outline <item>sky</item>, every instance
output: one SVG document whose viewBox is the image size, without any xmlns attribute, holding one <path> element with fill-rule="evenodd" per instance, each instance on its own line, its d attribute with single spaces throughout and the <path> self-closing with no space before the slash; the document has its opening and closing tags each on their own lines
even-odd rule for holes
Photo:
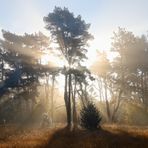
<svg viewBox="0 0 148 148">
<path fill-rule="evenodd" d="M 148 12 L 148 0 L 0 0 L 0 29 L 2 29 L 19 34 L 28 33 L 32 33 L 36 32 L 41 31 L 48 34 L 47 30 L 44 27 L 45 25 L 43 21 L 43 17 L 48 15 L 49 11 L 51 13 L 55 6 L 66 7 L 72 12 L 76 15 L 81 15 L 86 22 L 91 24 L 90 30 L 95 39 L 91 42 L 90 47 L 89 53 L 93 58 L 93 54 L 95 54 L 96 49 L 101 50 L 109 50 L 111 46 L 111 38 L 113 35 L 113 31 L 117 31 L 118 27 L 122 27 L 127 29 L 127 30 L 131 31 L 137 35 L 146 34 L 148 30 L 148 18 L 147 20 Z"/>
</svg>

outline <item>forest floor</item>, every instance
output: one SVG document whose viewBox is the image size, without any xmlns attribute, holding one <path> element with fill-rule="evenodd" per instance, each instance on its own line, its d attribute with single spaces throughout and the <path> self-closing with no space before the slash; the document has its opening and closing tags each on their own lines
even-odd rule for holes
<svg viewBox="0 0 148 148">
<path fill-rule="evenodd" d="M 23 128 L 19 128 L 13 125 L 8 125 L 6 126 L 0 126 L 0 148 L 148 148 L 148 127 L 144 127 L 140 126 L 140 127 L 133 126 L 111 125 L 103 125 L 101 129 L 93 132 L 88 131 L 80 129 L 73 131 L 68 131 L 66 128 L 62 127 L 48 128 L 40 129 L 42 128 L 35 129 L 31 129 L 29 128 L 24 130 Z"/>
</svg>

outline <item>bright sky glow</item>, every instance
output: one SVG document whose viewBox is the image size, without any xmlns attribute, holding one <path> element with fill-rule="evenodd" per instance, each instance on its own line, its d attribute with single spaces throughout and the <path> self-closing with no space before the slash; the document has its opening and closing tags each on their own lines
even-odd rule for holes
<svg viewBox="0 0 148 148">
<path fill-rule="evenodd" d="M 0 0 L 0 29 L 8 30 L 15 33 L 19 34 L 23 34 L 24 32 L 31 33 L 36 32 L 40 30 L 44 33 L 48 34 L 44 27 L 43 17 L 53 10 L 55 6 L 66 7 L 72 12 L 76 15 L 80 14 L 86 22 L 91 24 L 90 32 L 94 35 L 95 39 L 91 42 L 88 54 L 89 60 L 86 64 L 91 65 L 94 61 L 96 54 L 96 49 L 101 50 L 109 50 L 111 41 L 112 33 L 117 30 L 117 27 L 124 27 L 138 35 L 147 32 L 148 28 L 147 23 L 148 25 L 148 18 L 147 20 L 148 13 L 147 9 L 148 9 L 148 0 L 93 0 L 89 1 L 83 0 Z"/>
<path fill-rule="evenodd" d="M 45 54 L 41 56 L 41 64 L 45 65 L 49 65 L 54 66 L 63 67 L 65 64 L 63 60 L 60 60 L 60 58 L 54 56 L 54 55 Z M 51 62 L 52 60 L 52 64 Z"/>
</svg>

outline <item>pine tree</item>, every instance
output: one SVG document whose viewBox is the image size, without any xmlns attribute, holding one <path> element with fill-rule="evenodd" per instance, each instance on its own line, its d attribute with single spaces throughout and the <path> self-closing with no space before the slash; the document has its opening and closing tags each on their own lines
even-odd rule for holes
<svg viewBox="0 0 148 148">
<path fill-rule="evenodd" d="M 94 130 L 98 128 L 100 124 L 101 120 L 102 119 L 98 110 L 92 102 L 90 102 L 86 105 L 88 106 L 84 106 L 81 111 L 80 114 L 80 125 L 84 128 L 88 129 L 89 130 Z"/>
</svg>

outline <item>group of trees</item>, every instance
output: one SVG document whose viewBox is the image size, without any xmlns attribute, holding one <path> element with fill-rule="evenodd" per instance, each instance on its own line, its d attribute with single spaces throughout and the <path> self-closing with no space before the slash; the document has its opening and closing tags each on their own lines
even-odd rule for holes
<svg viewBox="0 0 148 148">
<path fill-rule="evenodd" d="M 111 52 L 114 52 L 116 55 L 114 59 L 110 60 L 107 58 L 107 54 L 105 52 L 99 53 L 98 58 L 99 59 L 95 65 L 94 64 L 93 69 L 98 76 L 97 79 L 97 88 L 99 91 L 99 98 L 100 100 L 104 100 L 106 103 L 106 110 L 109 122 L 110 121 L 116 121 L 117 116 L 116 115 L 121 103 L 124 101 L 128 101 L 130 100 L 137 103 L 142 104 L 145 109 L 146 113 L 147 112 L 148 106 L 148 41 L 146 36 L 142 35 L 141 37 L 137 36 L 136 36 L 131 32 L 127 31 L 123 28 L 118 28 L 118 31 L 114 33 Z"/>
<path fill-rule="evenodd" d="M 83 91 L 83 85 L 86 85 L 86 78 L 89 77 L 90 79 L 90 73 L 87 69 L 87 68 L 81 65 L 81 63 L 85 58 L 86 60 L 86 56 L 87 48 L 86 50 L 88 40 L 92 38 L 92 35 L 88 33 L 88 28 L 89 30 L 90 25 L 85 23 L 85 21 L 79 16 L 75 17 L 73 13 L 70 13 L 68 9 L 66 8 L 63 9 L 56 7 L 53 13 L 49 13 L 47 17 L 43 17 L 46 24 L 46 28 L 51 32 L 54 42 L 58 43 L 59 49 L 60 50 L 62 55 L 67 63 L 67 67 L 64 67 L 63 71 L 65 78 L 64 99 L 66 108 L 67 118 L 68 127 L 70 128 L 73 122 L 74 128 L 77 124 L 76 103 L 76 99 L 79 94 L 84 92 Z M 85 97 L 86 98 L 82 99 L 83 103 L 87 102 L 83 99 L 88 99 Z M 82 94 L 83 98 L 85 96 Z"/>
<path fill-rule="evenodd" d="M 0 40 L 0 56 L 1 54 L 0 64 L 1 68 L 0 69 L 1 84 L 0 89 L 1 101 L 4 102 L 7 100 L 7 106 L 12 106 L 12 103 L 16 102 L 20 102 L 21 103 L 24 99 L 27 104 L 26 105 L 26 110 L 29 110 L 30 103 L 31 101 L 32 107 L 36 102 L 36 98 L 38 94 L 37 88 L 39 84 L 39 78 L 44 76 L 47 69 L 46 69 L 42 67 L 39 60 L 43 49 L 48 47 L 49 42 L 49 38 L 48 38 L 44 35 L 41 33 L 28 35 L 30 34 L 25 34 L 21 36 L 3 30 L 2 32 L 3 36 L 3 40 Z M 8 107 L 11 109 L 7 112 L 11 112 L 12 108 Z M 0 113 L 3 114 L 2 110 L 3 106 Z M 21 104 L 17 103 L 19 107 Z M 7 118 L 11 121 L 10 117 Z"/>
<path fill-rule="evenodd" d="M 138 37 L 122 28 L 119 28 L 118 32 L 114 33 L 112 45 L 112 50 L 117 56 L 112 61 L 107 58 L 107 54 L 104 52 L 98 54 L 98 60 L 92 70 L 96 72 L 93 77 L 91 73 L 82 63 L 87 59 L 86 54 L 87 53 L 88 41 L 94 38 L 88 31 L 90 24 L 87 24 L 80 16 L 75 16 L 66 8 L 55 7 L 54 11 L 43 18 L 46 25 L 46 29 L 50 31 L 51 38 L 48 37 L 41 33 L 18 35 L 2 30 L 3 37 L 0 41 L 0 79 L 1 81 L 0 86 L 1 104 L 5 101 L 11 106 L 11 102 L 26 100 L 30 100 L 26 107 L 28 108 L 31 100 L 32 110 L 38 104 L 37 97 L 39 93 L 40 80 L 46 79 L 45 90 L 46 95 L 44 104 L 47 108 L 46 112 L 50 107 L 50 116 L 53 123 L 54 109 L 54 92 L 56 76 L 60 73 L 64 75 L 65 79 L 64 86 L 64 98 L 67 117 L 67 125 L 69 128 L 77 126 L 78 120 L 77 107 L 79 102 L 85 109 L 94 96 L 91 95 L 94 90 L 93 87 L 98 91 L 97 93 L 99 100 L 105 102 L 108 120 L 112 122 L 116 121 L 117 113 L 123 100 L 127 100 L 127 99 L 139 101 L 147 111 L 148 103 L 148 42 L 146 36 Z M 63 58 L 65 62 L 65 67 L 53 67 L 52 64 L 44 65 L 41 62 L 41 57 L 47 50 L 53 53 L 57 54 Z M 3 117 L 3 106 L 1 105 L 0 108 L 0 116 Z M 54 48 L 49 45 L 52 42 L 57 45 Z M 51 81 L 51 87 L 49 96 L 49 81 Z M 94 85 L 90 86 L 91 81 Z"/>
<path fill-rule="evenodd" d="M 2 31 L 4 39 L 0 41 L 1 49 L 1 85 L 0 92 L 1 96 L 6 95 L 7 92 L 7 97 L 10 97 L 10 93 L 13 98 L 19 98 L 20 101 L 23 98 L 30 99 L 36 103 L 37 89 L 39 85 L 40 79 L 46 78 L 47 87 L 45 87 L 46 93 L 46 100 L 45 104 L 48 105 L 49 94 L 49 90 L 48 86 L 49 80 L 49 76 L 51 76 L 52 82 L 50 107 L 52 108 L 50 116 L 53 117 L 53 100 L 54 90 L 55 78 L 58 73 L 62 73 L 65 77 L 64 98 L 66 108 L 67 118 L 67 123 L 69 128 L 74 124 L 75 127 L 77 124 L 76 101 L 77 96 L 81 96 L 81 102 L 86 106 L 87 98 L 87 79 L 92 79 L 91 75 L 89 71 L 86 67 L 82 66 L 81 62 L 86 59 L 87 45 L 87 41 L 93 37 L 88 33 L 90 25 L 85 23 L 85 21 L 81 19 L 81 16 L 75 17 L 73 13 L 70 13 L 67 7 L 63 9 L 56 7 L 53 13 L 49 13 L 48 17 L 43 17 L 46 24 L 46 28 L 49 30 L 52 36 L 52 41 L 58 45 L 58 48 L 51 49 L 50 46 L 49 38 L 41 33 L 37 34 L 25 34 L 21 36 L 6 31 Z M 50 65 L 43 66 L 40 59 L 45 50 L 60 51 L 61 55 L 67 63 L 63 68 L 57 68 Z"/>
</svg>

